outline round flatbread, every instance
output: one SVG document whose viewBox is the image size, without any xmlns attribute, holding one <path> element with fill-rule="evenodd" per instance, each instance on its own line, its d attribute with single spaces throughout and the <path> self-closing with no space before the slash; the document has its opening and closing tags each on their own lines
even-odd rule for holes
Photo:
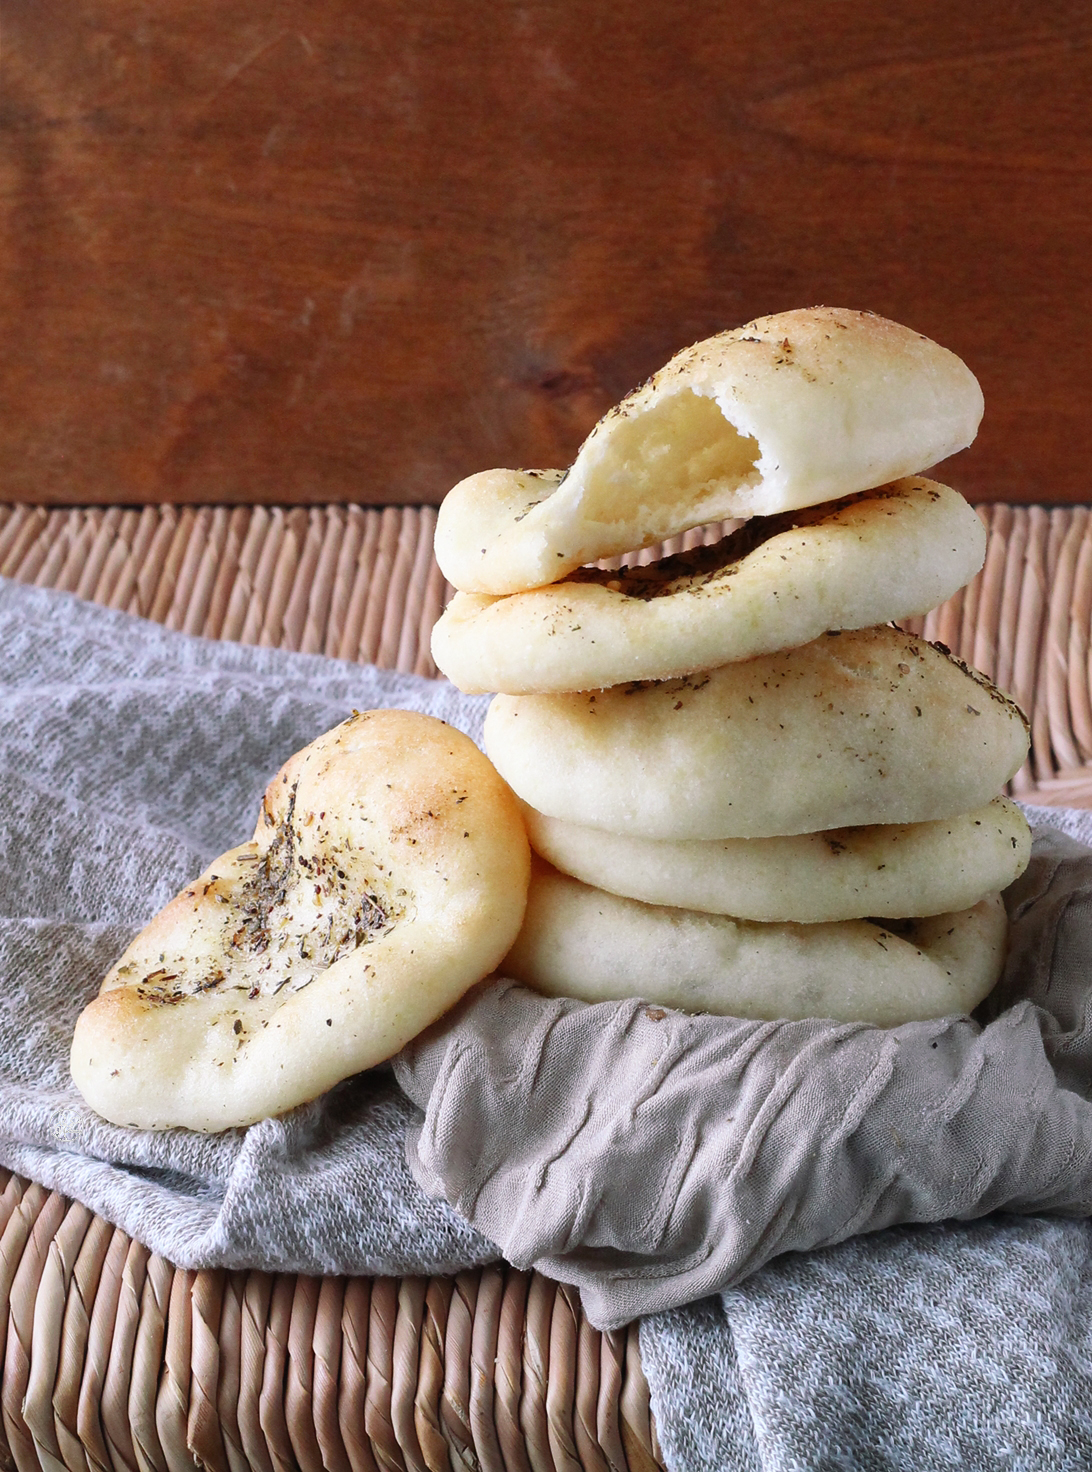
<svg viewBox="0 0 1092 1472">
<path fill-rule="evenodd" d="M 817 923 L 867 917 L 914 918 L 969 908 L 988 894 L 1003 890 L 1023 872 L 1030 858 L 1031 831 L 1019 807 L 1003 796 L 972 812 L 933 822 L 844 828 L 786 837 L 674 841 L 623 836 L 545 816 L 524 805 L 523 809 L 532 848 L 558 870 L 609 892 L 645 902 L 765 922 Z"/>
<path fill-rule="evenodd" d="M 653 564 L 610 571 L 586 568 L 551 586 L 503 597 L 458 592 L 432 631 L 432 651 L 437 666 L 464 692 L 549 693 L 600 689 L 632 680 L 666 679 L 808 643 L 826 630 L 862 628 L 929 612 L 971 579 L 983 563 L 987 536 L 978 515 L 957 492 L 928 480 L 909 477 L 890 486 L 815 508 L 754 519 L 717 544 L 681 553 Z"/>
<path fill-rule="evenodd" d="M 888 1027 L 971 1011 L 995 986 L 1004 964 L 1008 919 L 997 894 L 962 912 L 888 925 L 861 920 L 811 925 L 758 923 L 647 904 L 611 895 L 556 872 L 536 859 L 524 925 L 501 971 L 545 995 L 574 997 L 592 1003 L 633 997 L 687 1011 L 769 1020 L 816 1017 Z"/>
<path fill-rule="evenodd" d="M 71 1056 L 73 1080 L 92 1108 L 115 1123 L 154 1129 L 179 1126 L 208 1131 L 251 1123 L 314 1098 L 340 1081 L 393 1055 L 497 965 L 520 929 L 529 874 L 528 844 L 516 801 L 469 738 L 433 718 L 400 710 L 359 713 L 294 756 L 267 790 L 254 839 L 219 858 L 133 941 L 77 1022 Z"/>
<path fill-rule="evenodd" d="M 924 822 L 968 811 L 989 801 L 1022 764 L 1028 748 L 1027 722 L 1013 702 L 942 649 L 896 628 L 884 627 L 824 636 L 803 647 L 669 681 L 621 686 L 591 694 L 496 696 L 486 716 L 485 746 L 501 774 L 524 801 L 544 814 L 613 832 L 662 839 L 766 837 L 872 824 Z"/>
<path fill-rule="evenodd" d="M 436 558 L 449 581 L 462 591 L 507 594 L 555 582 L 579 566 L 656 543 L 692 527 L 729 518 L 773 514 L 846 496 L 917 473 L 972 442 L 982 413 L 982 391 L 959 358 L 918 333 L 867 312 L 819 307 L 762 318 L 689 347 L 603 417 L 585 441 L 568 473 L 492 470 L 457 484 L 440 507 L 435 539 Z"/>
</svg>

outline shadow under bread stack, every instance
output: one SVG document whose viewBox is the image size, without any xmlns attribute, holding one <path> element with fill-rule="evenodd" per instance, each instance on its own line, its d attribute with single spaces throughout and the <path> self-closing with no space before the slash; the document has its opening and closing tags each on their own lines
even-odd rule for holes
<svg viewBox="0 0 1092 1472">
<path fill-rule="evenodd" d="M 916 473 L 971 443 L 983 409 L 977 381 L 957 357 L 916 333 L 868 313 L 818 308 L 758 320 L 687 349 L 598 423 L 568 472 L 489 471 L 459 484 L 440 507 L 435 555 L 458 592 L 433 632 L 435 662 L 463 691 L 498 691 L 485 722 L 486 751 L 521 802 L 536 859 L 526 920 L 503 971 L 543 992 L 599 1000 L 636 995 L 666 1006 L 755 1018 L 825 1017 L 887 1025 L 973 1009 L 999 978 L 1008 930 L 1000 893 L 1028 864 L 1031 836 L 1021 812 L 999 793 L 1028 752 L 1027 722 L 1014 703 L 944 650 L 893 625 L 938 605 L 976 574 L 984 559 L 985 533 L 975 511 L 955 492 Z M 724 518 L 746 518 L 731 536 L 646 566 L 607 570 L 589 566 Z"/>
</svg>

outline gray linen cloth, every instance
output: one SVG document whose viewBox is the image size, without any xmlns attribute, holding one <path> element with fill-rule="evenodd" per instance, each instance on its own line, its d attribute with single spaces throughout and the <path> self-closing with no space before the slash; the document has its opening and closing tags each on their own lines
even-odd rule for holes
<svg viewBox="0 0 1092 1472">
<path fill-rule="evenodd" d="M 1029 869 L 1009 891 L 1010 952 L 1003 980 L 987 1004 L 993 1019 L 985 1028 L 965 1015 L 887 1029 L 818 1020 L 767 1022 L 688 1015 L 636 1001 L 590 1005 L 566 999 L 548 1000 L 511 983 L 492 984 L 411 1044 L 395 1065 L 396 1077 L 426 1113 L 408 1139 L 413 1173 L 431 1194 L 448 1199 L 513 1262 L 577 1284 L 591 1319 L 610 1327 L 723 1290 L 782 1252 L 820 1247 L 900 1223 L 979 1217 L 1000 1209 L 1090 1214 L 1092 1200 L 1092 853 L 1070 837 L 1043 829 Z"/>
<path fill-rule="evenodd" d="M 878 1226 L 1009 1209 L 1089 1212 L 1090 859 L 1044 832 L 1032 869 L 1011 897 L 1017 938 L 1002 994 L 979 1024 L 958 1019 L 885 1033 L 820 1024 L 754 1024 L 684 1017 L 619 1003 L 604 1027 L 591 1009 L 539 1000 L 503 982 L 483 990 L 397 1063 L 400 1078 L 426 1109 L 417 1111 L 384 1069 L 360 1076 L 289 1117 L 207 1139 L 180 1130 L 152 1136 L 107 1125 L 84 1108 L 66 1073 L 73 1019 L 131 934 L 209 859 L 251 831 L 262 787 L 283 758 L 356 707 L 391 703 L 434 712 L 478 737 L 484 705 L 441 685 L 323 659 L 193 640 L 68 597 L 0 583 L 0 1162 L 75 1196 L 177 1262 L 317 1272 L 449 1272 L 506 1254 L 580 1285 L 592 1318 L 605 1325 L 642 1311 L 642 1352 L 666 1457 L 673 1472 L 758 1467 L 1078 1467 L 1092 1462 L 1092 1241 L 1086 1221 L 1000 1214 L 968 1225 Z M 1033 814 L 1087 839 L 1088 815 Z M 529 1074 L 499 1019 L 540 1056 Z M 487 1112 L 491 1089 L 506 1106 Z"/>
<path fill-rule="evenodd" d="M 445 1203 L 431 1201 L 416 1186 L 406 1166 L 403 1136 L 416 1111 L 385 1069 L 362 1075 L 285 1118 L 209 1137 L 180 1130 L 149 1134 L 106 1124 L 85 1106 L 68 1076 L 69 1045 L 76 1017 L 117 955 L 142 925 L 215 856 L 252 834 L 264 786 L 288 755 L 359 708 L 393 704 L 429 712 L 478 734 L 485 706 L 440 683 L 329 660 L 191 638 L 62 595 L 0 581 L 0 1163 L 81 1200 L 167 1257 L 184 1266 L 257 1266 L 283 1271 L 380 1273 L 441 1272 L 496 1260 L 498 1250 Z"/>
</svg>

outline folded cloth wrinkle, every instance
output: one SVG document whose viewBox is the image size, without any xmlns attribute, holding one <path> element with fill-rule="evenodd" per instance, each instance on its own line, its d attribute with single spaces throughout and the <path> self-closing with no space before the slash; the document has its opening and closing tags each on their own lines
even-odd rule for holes
<svg viewBox="0 0 1092 1472">
<path fill-rule="evenodd" d="M 1083 861 L 1084 847 L 1063 833 L 1044 832 L 1036 842 L 1034 859 L 1025 873 L 1010 889 L 1006 897 L 1012 923 L 1008 963 L 999 985 L 977 1011 L 985 1019 L 997 1018 L 1027 995 L 1040 1005 L 1040 1022 L 1045 1052 L 1061 1086 L 1092 1099 L 1092 951 L 1088 948 L 1092 930 L 1092 864 Z"/>
<path fill-rule="evenodd" d="M 473 993 L 395 1061 L 396 1078 L 425 1114 L 407 1136 L 410 1166 L 422 1188 L 445 1199 L 513 1261 L 579 1287 L 591 1320 L 605 1329 L 727 1289 L 783 1252 L 811 1250 L 903 1223 L 972 1219 L 1000 1210 L 1092 1213 L 1092 1084 L 1089 998 L 1092 994 L 1092 851 L 1062 834 L 1041 830 L 1028 872 L 1010 893 L 1012 945 L 999 995 L 985 1019 L 957 1016 L 886 1029 L 814 1019 L 775 1023 L 683 1014 L 635 1001 L 594 1004 L 544 998 L 504 980 Z"/>
<path fill-rule="evenodd" d="M 1049 829 L 1092 841 L 1092 815 L 1029 811 L 1039 828 L 1032 870 L 1012 893 L 1013 951 L 1002 987 L 975 1019 L 948 1019 L 889 1035 L 828 1024 L 730 1023 L 711 1041 L 703 1020 L 627 1002 L 590 1035 L 571 1004 L 547 1003 L 504 982 L 489 987 L 396 1066 L 425 1106 L 420 1111 L 385 1068 L 357 1077 L 287 1117 L 216 1136 L 117 1129 L 91 1114 L 69 1082 L 66 1054 L 76 1014 L 135 931 L 217 853 L 249 834 L 263 785 L 289 754 L 357 708 L 395 704 L 441 716 L 479 739 L 485 703 L 439 683 L 324 659 L 192 638 L 58 594 L 0 581 L 0 1164 L 78 1199 L 179 1265 L 315 1273 L 452 1273 L 496 1260 L 508 1230 L 514 1255 L 581 1287 L 585 1307 L 599 1323 L 689 1291 L 714 1295 L 643 1318 L 640 1351 L 670 1472 L 856 1467 L 1084 1468 L 1092 1464 L 1092 1228 L 1060 1213 L 1087 1213 L 1092 1032 L 1088 969 L 1092 912 L 1088 851 Z M 461 1025 L 479 1005 L 501 1025 L 523 1016 L 530 1053 Z M 964 1224 L 892 1225 L 932 1211 L 974 1216 L 997 1205 L 1008 1209 Z M 574 1037 L 596 1083 L 573 1103 Z M 519 1136 L 511 1159 L 497 1144 L 496 1101 Z M 616 1049 L 639 1058 L 631 1076 L 610 1071 Z M 832 1091 L 817 1076 L 830 1066 L 842 1083 Z M 497 1237 L 477 1225 L 495 1213 Z"/>
<path fill-rule="evenodd" d="M 185 1267 L 253 1267 L 290 1272 L 450 1272 L 497 1259 L 497 1251 L 447 1205 L 424 1196 L 409 1175 L 402 1141 L 414 1109 L 385 1070 L 363 1074 L 289 1117 L 210 1137 L 179 1130 L 153 1133 L 111 1126 L 88 1110 L 70 1081 L 67 1058 L 76 1016 L 134 934 L 216 855 L 251 835 L 264 786 L 288 756 L 356 709 L 395 704 L 432 713 L 479 736 L 486 702 L 461 696 L 446 684 L 326 659 L 193 638 L 59 594 L 0 581 L 0 1081 L 0 1163 L 81 1200 L 164 1256 Z"/>
</svg>

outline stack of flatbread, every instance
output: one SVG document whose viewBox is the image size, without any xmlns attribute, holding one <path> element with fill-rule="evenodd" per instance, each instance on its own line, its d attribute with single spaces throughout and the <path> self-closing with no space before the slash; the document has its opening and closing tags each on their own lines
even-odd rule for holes
<svg viewBox="0 0 1092 1472">
<path fill-rule="evenodd" d="M 465 692 L 497 691 L 484 727 L 488 755 L 522 802 L 535 859 L 527 917 L 504 970 L 544 992 L 596 1000 L 639 995 L 656 1004 L 756 1018 L 824 1017 L 889 1025 L 972 1009 L 995 984 L 1005 955 L 1006 921 L 1000 893 L 1027 865 L 1031 837 L 1021 812 L 999 793 L 1027 755 L 1027 722 L 1013 702 L 945 650 L 897 627 L 946 599 L 978 572 L 985 554 L 985 530 L 963 497 L 917 473 L 971 443 L 983 411 L 979 384 L 958 357 L 918 334 L 869 313 L 820 308 L 766 317 L 688 348 L 599 421 L 568 471 L 490 471 L 461 482 L 440 507 L 435 554 L 457 593 L 433 632 L 435 662 Z M 729 536 L 643 565 L 620 566 L 623 555 L 729 518 L 743 521 Z"/>
</svg>

